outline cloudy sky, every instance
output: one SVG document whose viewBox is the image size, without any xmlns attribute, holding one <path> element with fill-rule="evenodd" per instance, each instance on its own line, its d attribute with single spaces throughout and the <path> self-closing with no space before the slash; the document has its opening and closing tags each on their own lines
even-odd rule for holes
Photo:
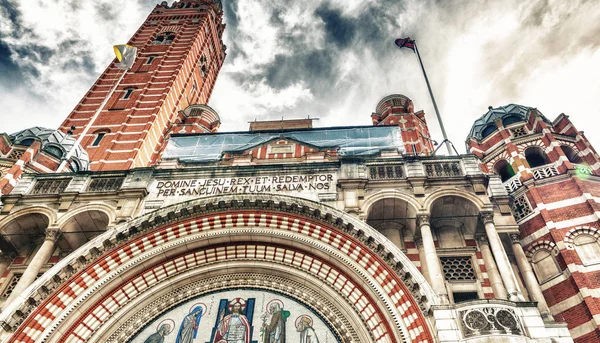
<svg viewBox="0 0 600 343">
<path fill-rule="evenodd" d="M 398 50 L 393 44 L 394 38 L 410 36 L 416 39 L 451 140 L 462 153 L 465 139 L 473 121 L 487 111 L 487 107 L 514 103 L 536 107 L 552 120 L 561 113 L 569 114 L 579 130 L 585 130 L 595 147 L 600 150 L 600 8 L 595 0 L 527 0 L 478 1 L 466 0 L 443 1 L 402 0 L 223 0 L 227 28 L 224 38 L 228 54 L 209 105 L 216 109 L 222 118 L 221 131 L 247 130 L 247 121 L 285 118 L 318 117 L 317 126 L 348 125 L 370 125 L 370 116 L 381 97 L 400 92 L 413 100 L 416 108 L 425 110 L 435 138 L 441 140 L 432 105 L 416 58 L 409 49 Z M 111 60 L 113 44 L 126 42 L 159 0 L 0 0 L 0 131 L 11 133 L 30 126 L 57 127 L 85 93 Z"/>
</svg>

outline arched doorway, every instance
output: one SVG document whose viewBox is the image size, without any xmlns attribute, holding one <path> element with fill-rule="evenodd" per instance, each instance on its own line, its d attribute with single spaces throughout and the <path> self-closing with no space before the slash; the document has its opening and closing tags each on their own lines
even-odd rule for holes
<svg viewBox="0 0 600 343">
<path fill-rule="evenodd" d="M 253 323 L 269 322 L 274 318 L 267 305 L 274 300 L 279 300 L 291 320 L 287 333 L 295 335 L 304 315 L 310 317 L 313 327 L 324 327 L 322 333 L 342 342 L 410 342 L 432 341 L 432 334 L 422 311 L 439 301 L 407 257 L 394 248 L 388 251 L 380 250 L 379 235 L 368 225 L 332 208 L 305 200 L 283 196 L 236 196 L 203 199 L 169 207 L 136 219 L 98 237 L 67 258 L 55 275 L 62 275 L 67 263 L 76 273 L 53 285 L 54 277 L 49 274 L 46 283 L 39 282 L 33 286 L 56 289 L 34 309 L 23 323 L 14 322 L 17 341 L 37 340 L 44 336 L 53 341 L 126 341 L 134 337 L 144 337 L 149 327 L 161 328 L 156 318 L 172 319 L 179 330 L 185 317 L 193 311 L 197 302 L 207 305 L 205 318 L 210 332 L 222 322 L 219 310 L 223 310 L 223 318 L 232 313 L 236 302 L 245 303 L 243 312 L 247 317 L 249 301 L 260 306 L 260 312 L 252 313 Z M 79 267 L 77 256 L 95 257 Z M 38 326 L 40 316 L 47 318 L 45 327 Z M 180 309 L 179 317 L 170 315 L 174 309 Z M 254 337 L 260 334 L 258 328 L 254 332 Z M 212 307 L 206 302 L 212 297 Z M 77 316 L 68 314 L 77 311 Z"/>
</svg>

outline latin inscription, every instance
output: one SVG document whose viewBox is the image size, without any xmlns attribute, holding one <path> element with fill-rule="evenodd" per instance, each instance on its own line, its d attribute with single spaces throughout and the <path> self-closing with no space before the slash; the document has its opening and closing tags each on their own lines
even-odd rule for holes
<svg viewBox="0 0 600 343">
<path fill-rule="evenodd" d="M 311 175 L 260 176 L 252 177 L 222 178 L 190 179 L 180 180 L 158 181 L 156 185 L 157 193 L 158 197 L 193 196 L 206 196 L 223 194 L 260 193 L 267 193 L 314 192 L 326 192 L 335 191 L 334 174 L 313 174 Z"/>
</svg>

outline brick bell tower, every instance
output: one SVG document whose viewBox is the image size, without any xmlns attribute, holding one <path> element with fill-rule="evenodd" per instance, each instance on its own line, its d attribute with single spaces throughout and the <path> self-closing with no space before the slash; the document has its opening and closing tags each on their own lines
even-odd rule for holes
<svg viewBox="0 0 600 343">
<path fill-rule="evenodd" d="M 394 125 L 399 126 L 407 155 L 423 156 L 427 156 L 431 155 L 434 149 L 425 117 L 425 113 L 421 110 L 414 113 L 414 106 L 412 100 L 401 94 L 392 94 L 382 99 L 378 104 L 375 112 L 371 114 L 373 126 Z"/>
<path fill-rule="evenodd" d="M 152 165 L 159 157 L 166 139 L 172 132 L 183 133 L 213 132 L 219 128 L 220 120 L 216 112 L 206 105 L 210 97 L 218 74 L 226 55 L 222 37 L 225 27 L 222 21 L 222 3 L 218 0 L 196 0 L 192 1 L 176 1 L 170 7 L 165 0 L 155 8 L 127 44 L 138 48 L 138 56 L 132 68 L 121 78 L 123 72 L 116 65 L 116 60 L 111 63 L 59 128 L 63 133 L 71 132 L 76 139 L 88 124 L 92 122 L 89 130 L 81 142 L 82 147 L 89 153 L 91 170 L 121 170 Z M 115 90 L 92 123 L 93 117 L 115 84 L 120 78 Z"/>
<path fill-rule="evenodd" d="M 549 311 L 556 321 L 567 323 L 575 342 L 600 342 L 600 227 L 599 223 L 600 207 L 600 158 L 583 133 L 578 131 L 566 115 L 560 114 L 552 123 L 535 108 L 511 104 L 503 107 L 489 109 L 473 126 L 467 141 L 468 150 L 479 157 L 484 172 L 498 175 L 505 189 L 512 199 L 512 209 L 520 230 L 520 237 L 513 237 L 513 244 L 522 246 L 526 254 L 515 254 L 515 260 L 527 268 L 520 268 L 524 279 L 530 278 L 539 283 Z M 498 178 L 492 178 L 489 184 L 498 183 Z"/>
</svg>

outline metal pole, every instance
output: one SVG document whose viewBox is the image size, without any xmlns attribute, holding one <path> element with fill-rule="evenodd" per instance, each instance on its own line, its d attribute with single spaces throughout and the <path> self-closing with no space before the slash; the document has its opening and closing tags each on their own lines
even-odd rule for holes
<svg viewBox="0 0 600 343">
<path fill-rule="evenodd" d="M 439 112 L 435 99 L 427 76 L 420 56 L 417 45 L 415 40 L 414 45 L 416 54 L 421 68 L 427 85 L 428 89 L 436 114 L 442 133 L 449 156 L 452 155 L 452 151 L 443 123 L 442 119 Z"/>
<path fill-rule="evenodd" d="M 108 101 L 124 77 L 128 70 L 124 70 L 118 80 L 104 99 L 102 103 L 97 110 L 84 129 L 80 134 L 76 142 L 64 158 L 57 170 L 57 172 L 61 172 L 64 167 L 74 153 L 76 149 L 77 145 L 79 145 L 91 127 L 94 122 L 97 118 Z"/>
</svg>

